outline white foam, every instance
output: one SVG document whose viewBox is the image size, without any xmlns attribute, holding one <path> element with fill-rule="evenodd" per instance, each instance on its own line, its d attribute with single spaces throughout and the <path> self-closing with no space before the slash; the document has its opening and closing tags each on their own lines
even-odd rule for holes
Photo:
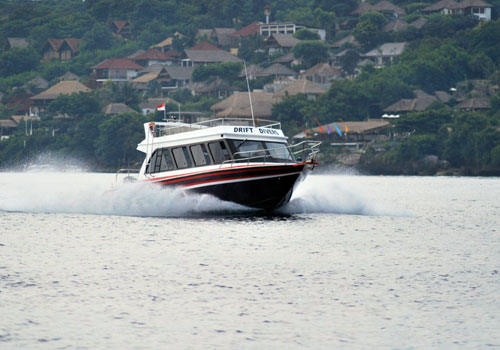
<svg viewBox="0 0 500 350">
<path fill-rule="evenodd" d="M 178 189 L 143 183 L 128 183 L 113 188 L 115 177 L 111 174 L 82 173 L 74 172 L 25 172 L 21 173 L 0 173 L 0 211 L 44 213 L 66 213 L 108 215 L 177 217 L 213 214 L 246 214 L 254 212 L 254 210 L 207 195 L 200 195 L 183 191 Z M 396 216 L 409 215 L 403 210 L 394 208 L 376 196 L 367 195 L 374 187 L 373 179 L 354 176 L 311 175 L 299 185 L 290 203 L 278 211 L 287 214 L 312 213 L 323 213 L 365 215 L 385 215 Z"/>
</svg>

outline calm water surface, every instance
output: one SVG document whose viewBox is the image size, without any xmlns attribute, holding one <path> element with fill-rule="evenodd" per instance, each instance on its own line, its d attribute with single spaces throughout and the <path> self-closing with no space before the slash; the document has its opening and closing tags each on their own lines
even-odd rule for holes
<svg viewBox="0 0 500 350">
<path fill-rule="evenodd" d="M 169 190 L 160 191 L 152 186 L 129 185 L 110 192 L 113 175 L 74 173 L 0 173 L 0 349 L 471 349 L 500 348 L 500 179 L 388 177 L 317 175 L 308 178 L 282 213 L 265 215 L 206 196 L 191 196 Z"/>
</svg>

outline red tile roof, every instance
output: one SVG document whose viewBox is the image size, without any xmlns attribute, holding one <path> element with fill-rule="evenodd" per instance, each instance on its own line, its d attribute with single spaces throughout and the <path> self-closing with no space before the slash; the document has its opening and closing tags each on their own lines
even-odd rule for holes
<svg viewBox="0 0 500 350">
<path fill-rule="evenodd" d="M 141 70 L 145 68 L 141 66 L 128 59 L 124 58 L 113 58 L 104 61 L 97 65 L 91 68 L 94 69 L 122 69 Z"/>
<path fill-rule="evenodd" d="M 197 51 L 206 50 L 211 51 L 218 50 L 222 50 L 216 46 L 212 44 L 207 41 L 203 41 L 199 43 L 191 48 L 189 49 L 192 50 L 199 50 Z"/>
<path fill-rule="evenodd" d="M 180 56 L 178 52 L 174 50 L 170 50 L 166 52 L 163 52 L 156 49 L 153 49 L 146 51 L 134 57 L 135 60 L 167 60 Z"/>
<path fill-rule="evenodd" d="M 232 37 L 244 37 L 260 33 L 260 23 L 258 22 L 254 22 L 249 25 L 230 35 Z"/>
</svg>

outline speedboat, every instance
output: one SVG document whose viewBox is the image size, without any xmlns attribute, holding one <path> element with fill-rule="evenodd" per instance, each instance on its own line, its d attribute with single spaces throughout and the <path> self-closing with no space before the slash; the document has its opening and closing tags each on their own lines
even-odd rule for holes
<svg viewBox="0 0 500 350">
<path fill-rule="evenodd" d="M 144 124 L 145 138 L 138 145 L 137 149 L 145 154 L 145 158 L 137 176 L 138 181 L 167 186 L 174 186 L 201 194 L 210 194 L 222 200 L 233 202 L 249 207 L 270 210 L 280 207 L 289 201 L 295 188 L 317 164 L 315 157 L 319 151 L 320 141 L 305 141 L 289 146 L 279 122 L 251 119 L 235 119 L 221 118 L 192 123 L 172 119 Z"/>
</svg>

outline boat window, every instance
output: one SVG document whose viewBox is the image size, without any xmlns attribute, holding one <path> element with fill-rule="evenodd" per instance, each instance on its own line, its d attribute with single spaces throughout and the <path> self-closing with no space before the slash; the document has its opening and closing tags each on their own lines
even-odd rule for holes
<svg viewBox="0 0 500 350">
<path fill-rule="evenodd" d="M 180 169 L 188 168 L 192 166 L 190 157 L 189 156 L 188 151 L 186 147 L 179 147 L 177 148 L 173 148 L 172 151 L 177 168 Z"/>
<path fill-rule="evenodd" d="M 241 140 L 231 140 L 233 146 L 235 159 L 243 159 L 246 161 L 264 161 L 267 156 L 263 142 L 259 141 Z"/>
<path fill-rule="evenodd" d="M 197 166 L 201 166 L 205 165 L 210 164 L 210 158 L 205 145 L 203 144 L 199 144 L 201 145 L 196 145 L 190 146 L 190 150 L 195 164 Z"/>
<path fill-rule="evenodd" d="M 174 165 L 168 149 L 157 149 L 153 154 L 150 159 L 146 173 L 155 173 L 167 171 L 174 169 Z"/>
<path fill-rule="evenodd" d="M 282 143 L 272 142 L 267 142 L 267 141 L 263 143 L 265 143 L 265 147 L 268 152 L 270 156 L 270 161 L 293 161 L 293 157 L 288 148 L 286 144 Z"/>
<path fill-rule="evenodd" d="M 224 142 L 222 141 L 218 141 L 220 142 L 213 142 L 208 144 L 211 154 L 216 164 L 220 164 L 227 160 L 231 159 L 229 152 Z"/>
</svg>

